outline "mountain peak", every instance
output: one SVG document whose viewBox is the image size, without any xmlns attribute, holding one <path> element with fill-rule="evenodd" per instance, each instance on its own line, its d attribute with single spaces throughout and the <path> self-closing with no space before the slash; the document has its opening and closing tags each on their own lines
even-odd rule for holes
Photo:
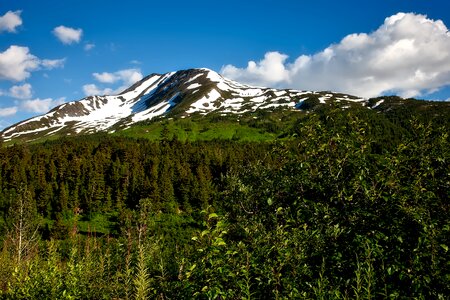
<svg viewBox="0 0 450 300">
<path fill-rule="evenodd" d="M 56 107 L 47 113 L 18 123 L 4 130 L 0 135 L 6 142 L 15 139 L 30 140 L 44 136 L 59 134 L 68 135 L 103 131 L 108 132 L 128 127 L 137 122 L 165 115 L 177 116 L 183 118 L 195 114 L 205 115 L 213 112 L 221 114 L 240 114 L 261 109 L 274 109 L 280 107 L 295 109 L 304 101 L 312 97 L 323 103 L 327 99 L 354 101 L 364 101 L 366 100 L 342 94 L 309 92 L 286 89 L 282 90 L 245 85 L 225 78 L 216 72 L 206 68 L 183 70 L 161 74 L 152 74 L 145 77 L 117 95 L 89 96 L 78 101 L 69 102 Z"/>
</svg>

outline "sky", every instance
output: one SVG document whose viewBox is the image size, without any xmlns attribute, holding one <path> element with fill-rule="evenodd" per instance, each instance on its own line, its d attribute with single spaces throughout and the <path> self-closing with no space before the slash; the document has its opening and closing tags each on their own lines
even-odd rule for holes
<svg viewBox="0 0 450 300">
<path fill-rule="evenodd" d="M 327 90 L 346 93 L 364 97 L 372 97 L 392 94 L 423 99 L 450 101 L 450 1 L 446 0 L 317 0 L 313 1 L 293 0 L 168 1 L 60 0 L 0 0 L 0 130 L 25 119 L 42 114 L 57 105 L 95 94 L 115 94 L 147 75 L 191 68 L 209 68 L 239 82 L 261 86 L 307 90 Z"/>
</svg>

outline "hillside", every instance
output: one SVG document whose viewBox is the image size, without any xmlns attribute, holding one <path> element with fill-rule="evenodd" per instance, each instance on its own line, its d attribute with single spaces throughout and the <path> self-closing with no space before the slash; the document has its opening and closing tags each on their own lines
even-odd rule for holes
<svg viewBox="0 0 450 300">
<path fill-rule="evenodd" d="M 280 90 L 248 86 L 224 78 L 213 71 L 206 69 L 192 69 L 164 74 L 153 74 L 146 77 L 121 93 L 113 96 L 91 96 L 84 99 L 63 104 L 43 115 L 26 120 L 3 130 L 0 135 L 4 141 L 27 141 L 56 136 L 83 134 L 99 132 L 112 132 L 126 128 L 144 120 L 151 120 L 160 116 L 171 118 L 188 118 L 192 116 L 214 114 L 219 115 L 242 114 L 259 110 L 273 110 L 281 107 L 287 109 L 298 109 L 305 100 L 324 102 L 331 101 L 366 104 L 366 100 L 351 96 L 326 92 L 309 92 L 290 90 Z"/>
<path fill-rule="evenodd" d="M 272 140 L 281 136 L 286 137 L 293 124 L 310 112 L 323 113 L 331 109 L 361 109 L 384 115 L 388 120 L 402 127 L 407 126 L 401 119 L 409 119 L 413 116 L 424 119 L 440 119 L 440 122 L 447 123 L 449 118 L 450 102 L 440 102 L 421 101 L 396 97 L 383 97 L 371 99 L 365 99 L 339 93 L 289 90 L 281 90 L 244 85 L 224 78 L 213 71 L 206 69 L 192 69 L 164 74 L 151 74 L 119 94 L 112 96 L 91 96 L 78 101 L 69 102 L 56 107 L 46 114 L 23 121 L 9 127 L 0 132 L 1 139 L 8 144 L 18 142 L 41 141 L 60 137 L 90 134 L 102 132 L 124 136 L 144 137 L 154 140 L 162 137 L 162 131 L 181 140 L 208 140 L 216 138 L 254 140 Z"/>
</svg>

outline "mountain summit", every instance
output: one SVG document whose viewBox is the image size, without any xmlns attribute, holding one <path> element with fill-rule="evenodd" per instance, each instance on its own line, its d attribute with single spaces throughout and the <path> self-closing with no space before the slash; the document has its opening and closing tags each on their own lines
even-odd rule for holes
<svg viewBox="0 0 450 300">
<path fill-rule="evenodd" d="M 71 135 L 80 133 L 109 132 L 128 127 L 137 122 L 154 118 L 158 116 L 168 116 L 185 118 L 194 114 L 208 114 L 213 112 L 221 114 L 240 114 L 262 109 L 271 110 L 280 107 L 288 109 L 299 109 L 304 101 L 313 98 L 324 104 L 326 100 L 358 102 L 365 104 L 367 100 L 351 96 L 327 92 L 313 92 L 283 89 L 284 90 L 249 86 L 224 78 L 214 71 L 207 69 L 191 69 L 163 74 L 151 74 L 117 95 L 90 96 L 77 101 L 69 102 L 56 107 L 47 113 L 18 123 L 5 129 L 0 135 L 5 142 L 18 138 L 28 140 L 44 136 L 59 134 Z"/>
</svg>

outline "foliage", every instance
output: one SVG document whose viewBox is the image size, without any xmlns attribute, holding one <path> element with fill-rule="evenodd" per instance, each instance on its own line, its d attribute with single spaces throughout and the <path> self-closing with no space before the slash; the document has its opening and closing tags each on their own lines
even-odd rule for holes
<svg viewBox="0 0 450 300">
<path fill-rule="evenodd" d="M 250 116 L 243 122 L 252 128 L 269 128 L 286 138 L 272 142 L 253 142 L 218 140 L 190 142 L 171 139 L 171 128 L 160 142 L 111 136 L 81 137 L 30 145 L 16 145 L 0 149 L 0 218 L 2 249 L 0 253 L 0 296 L 13 299 L 98 299 L 102 298 L 131 299 L 153 298 L 164 299 L 296 299 L 369 299 L 392 298 L 444 299 L 450 292 L 450 222 L 448 218 L 450 205 L 450 153 L 448 127 L 445 123 L 424 122 L 420 116 L 399 122 L 364 109 L 318 111 L 290 121 L 287 127 L 264 121 L 264 116 Z M 17 221 L 11 212 L 23 199 L 28 200 L 27 224 L 40 225 L 40 238 L 33 247 L 28 245 L 19 259 L 11 233 Z"/>
</svg>

